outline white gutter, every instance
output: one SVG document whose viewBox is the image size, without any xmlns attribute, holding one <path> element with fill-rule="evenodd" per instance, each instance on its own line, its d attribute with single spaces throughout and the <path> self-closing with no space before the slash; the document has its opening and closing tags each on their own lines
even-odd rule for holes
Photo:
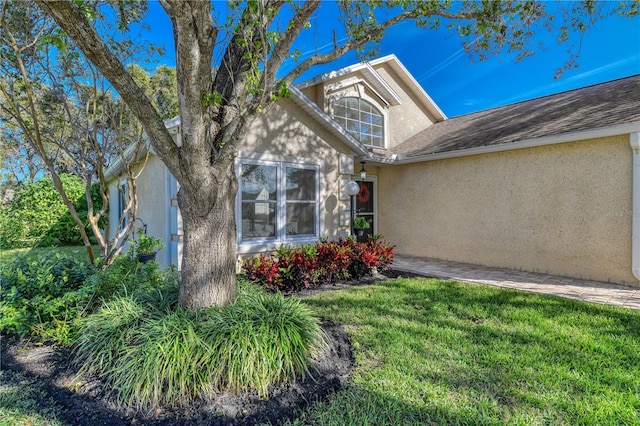
<svg viewBox="0 0 640 426">
<path fill-rule="evenodd" d="M 420 155 L 409 157 L 400 154 L 395 164 L 406 164 L 429 161 L 483 154 L 550 145 L 556 144 L 616 135 L 629 134 L 640 132 L 640 121 L 635 122 L 591 130 L 574 132 L 522 140 L 523 141 L 508 142 L 496 145 L 491 145 L 438 153 Z"/>
<path fill-rule="evenodd" d="M 119 176 L 122 167 L 123 157 L 128 161 L 130 160 L 134 152 L 138 146 L 138 143 L 132 143 L 125 149 L 122 155 L 118 155 L 113 163 L 105 170 L 104 175 L 106 181 L 108 182 L 114 179 Z M 146 135 L 145 138 L 141 143 L 144 144 L 146 143 Z"/>
<path fill-rule="evenodd" d="M 640 280 L 640 132 L 630 133 L 630 142 L 633 153 L 632 186 L 632 272 L 636 279 Z"/>
<path fill-rule="evenodd" d="M 131 156 L 138 145 L 137 143 L 131 143 L 125 150 L 123 154 L 118 156 L 112 164 L 107 169 L 104 174 L 107 181 L 110 181 L 117 177 L 120 173 L 122 165 L 122 156 L 128 160 L 132 157 Z M 180 124 L 180 116 L 164 121 L 165 126 L 172 136 L 177 134 L 178 128 Z M 139 154 L 139 158 L 141 158 L 147 153 L 144 149 L 148 149 L 151 154 L 156 155 L 155 151 L 150 144 L 145 132 L 141 143 L 145 145 Z"/>
</svg>

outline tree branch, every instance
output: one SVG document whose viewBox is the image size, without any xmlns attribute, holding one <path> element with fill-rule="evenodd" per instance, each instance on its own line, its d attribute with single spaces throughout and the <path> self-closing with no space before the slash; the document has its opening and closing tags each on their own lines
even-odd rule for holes
<svg viewBox="0 0 640 426">
<path fill-rule="evenodd" d="M 166 128 L 161 118 L 146 95 L 133 79 L 119 59 L 110 51 L 87 19 L 72 0 L 58 1 L 35 0 L 38 4 L 53 17 L 58 24 L 75 43 L 85 55 L 102 73 L 110 82 L 137 117 L 143 125 L 155 150 L 175 176 L 180 176 L 181 172 L 178 166 L 179 149 L 174 142 Z"/>
<path fill-rule="evenodd" d="M 363 46 L 367 43 L 372 41 L 381 35 L 387 29 L 400 22 L 418 17 L 419 13 L 413 9 L 409 11 L 405 11 L 386 21 L 380 24 L 373 30 L 358 39 L 351 39 L 341 46 L 337 47 L 331 52 L 324 54 L 315 54 L 305 60 L 287 74 L 282 80 L 287 84 L 291 84 L 294 80 L 311 67 L 315 65 L 328 63 L 333 61 L 350 51 L 359 47 Z"/>
<path fill-rule="evenodd" d="M 267 87 L 272 86 L 277 72 L 286 58 L 289 51 L 293 43 L 297 38 L 300 32 L 308 21 L 312 14 L 316 11 L 320 4 L 320 0 L 309 0 L 303 5 L 290 20 L 286 30 L 274 48 L 272 53 L 266 65 L 263 78 Z"/>
</svg>

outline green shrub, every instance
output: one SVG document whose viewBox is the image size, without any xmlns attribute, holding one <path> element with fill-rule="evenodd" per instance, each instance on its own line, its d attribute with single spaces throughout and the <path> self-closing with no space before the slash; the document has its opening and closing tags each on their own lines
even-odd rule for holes
<svg viewBox="0 0 640 426">
<path fill-rule="evenodd" d="M 51 179 L 47 177 L 24 185 L 17 190 L 12 203 L 0 209 L 0 247 L 5 249 L 10 248 L 30 247 L 39 246 L 45 247 L 57 245 L 75 245 L 81 243 L 80 235 L 77 225 L 71 216 L 61 197 L 55 188 Z M 70 200 L 72 200 L 79 217 L 86 221 L 88 208 L 85 193 L 85 184 L 79 177 L 69 174 L 61 174 L 60 178 Z M 102 201 L 98 194 L 97 188 L 95 185 L 92 189 L 92 198 L 95 208 L 100 208 Z"/>
<path fill-rule="evenodd" d="M 381 236 L 373 236 L 366 242 L 359 242 L 352 238 L 342 239 L 335 241 L 323 240 L 316 244 L 293 247 L 282 246 L 271 256 L 261 255 L 257 257 L 246 259 L 243 263 L 243 269 L 250 280 L 270 290 L 293 292 L 305 288 L 348 278 L 359 279 L 372 273 L 374 269 L 380 272 L 388 269 L 393 261 L 394 247 L 382 241 Z"/>
<path fill-rule="evenodd" d="M 167 282 L 177 283 L 177 276 L 171 272 L 159 272 L 157 263 L 151 262 L 143 265 L 126 255 L 119 256 L 110 267 L 93 266 L 70 255 L 51 253 L 37 256 L 22 255 L 0 266 L 0 283 L 1 287 L 0 310 L 0 331 L 6 333 L 16 333 L 21 336 L 31 335 L 63 345 L 71 345 L 77 338 L 81 320 L 100 307 L 101 303 L 120 295 L 133 294 L 141 294 L 154 297 L 153 303 L 161 303 L 156 299 L 164 297 L 165 303 L 173 303 L 166 294 L 149 291 L 155 288 L 160 288 Z"/>
<path fill-rule="evenodd" d="M 0 331 L 17 333 L 22 336 L 32 334 L 47 338 L 52 338 L 61 343 L 69 343 L 73 332 L 73 324 L 78 318 L 85 304 L 91 297 L 91 293 L 82 287 L 87 278 L 96 272 L 91 264 L 68 255 L 57 253 L 49 253 L 35 257 L 27 255 L 18 256 L 5 262 L 0 267 L 0 289 L 1 293 L 0 304 Z"/>
<path fill-rule="evenodd" d="M 177 298 L 177 287 L 167 283 L 162 289 L 115 298 L 86 320 L 77 349 L 77 360 L 81 365 L 81 371 L 101 375 L 109 387 L 117 390 L 120 403 L 140 408 L 162 404 L 180 405 L 225 390 L 242 391 L 254 390 L 266 397 L 269 385 L 295 380 L 297 375 L 306 371 L 309 357 L 324 344 L 324 335 L 317 321 L 306 306 L 293 299 L 285 299 L 279 295 L 268 295 L 254 285 L 241 285 L 236 302 L 220 309 L 216 307 L 192 313 L 166 301 Z"/>
<path fill-rule="evenodd" d="M 159 285 L 172 275 L 174 280 L 178 278 L 170 271 L 164 272 L 160 271 L 156 262 L 150 262 L 142 264 L 133 257 L 126 254 L 117 257 L 109 267 L 103 268 L 96 274 L 87 280 L 87 286 L 91 287 L 98 299 L 103 300 L 109 300 L 115 296 L 145 291 L 153 288 Z"/>
</svg>

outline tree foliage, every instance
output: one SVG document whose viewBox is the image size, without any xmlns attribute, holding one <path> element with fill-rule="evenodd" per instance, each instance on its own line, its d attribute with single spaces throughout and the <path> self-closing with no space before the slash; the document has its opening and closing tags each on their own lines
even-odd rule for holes
<svg viewBox="0 0 640 426">
<path fill-rule="evenodd" d="M 136 117 L 100 73 L 74 46 L 53 20 L 32 2 L 1 2 L 0 35 L 2 52 L 0 86 L 0 121 L 6 142 L 2 147 L 2 160 L 15 181 L 32 180 L 44 171 L 52 180 L 77 226 L 81 242 L 88 246 L 90 256 L 89 234 L 93 234 L 105 258 L 109 260 L 117 254 L 132 231 L 136 216 L 136 193 L 135 179 L 140 168 L 134 164 L 140 160 L 139 153 L 143 147 L 143 129 Z M 127 69 L 165 119 L 177 115 L 175 71 L 166 66 L 160 67 L 151 76 L 138 65 L 132 65 Z M 112 225 L 117 231 L 114 238 L 109 239 L 104 228 L 110 193 L 105 170 L 116 160 L 121 162 L 121 178 L 126 181 L 126 190 L 119 189 L 126 205 L 121 223 Z M 96 3 L 83 5 L 82 11 L 95 22 L 101 22 L 101 32 L 127 29 L 128 23 L 140 18 L 145 9 L 144 4 L 132 4 L 118 12 L 120 19 L 114 29 L 107 20 L 98 21 L 100 8 Z M 80 211 L 75 208 L 76 195 L 67 193 L 60 176 L 65 173 L 72 173 L 82 178 L 86 207 Z M 110 49 L 123 60 L 145 54 L 128 37 L 107 40 Z M 132 153 L 127 147 L 137 147 Z"/>
<path fill-rule="evenodd" d="M 55 187 L 51 178 L 44 177 L 33 182 L 23 184 L 17 191 L 12 202 L 6 206 L 0 208 L 0 246 L 5 249 L 10 248 L 43 246 L 76 245 L 82 243 L 76 224 Z M 75 175 L 67 174 L 61 174 L 60 179 L 66 194 L 73 201 L 75 209 L 80 217 L 86 217 L 88 208 L 85 193 L 84 182 Z M 95 206 L 101 207 L 101 200 L 95 184 L 91 191 L 92 201 Z M 85 219 L 85 228 L 89 226 Z"/>
<path fill-rule="evenodd" d="M 163 124 L 161 116 L 128 71 L 125 64 L 96 27 L 96 18 L 85 9 L 89 3 L 71 0 L 55 2 L 37 1 L 50 14 L 84 54 L 108 79 L 141 122 L 155 151 L 180 184 L 178 199 L 184 226 L 184 246 L 180 303 L 191 309 L 229 303 L 235 296 L 235 260 L 236 246 L 234 204 L 237 186 L 233 165 L 238 147 L 253 120 L 288 92 L 293 81 L 312 66 L 328 63 L 353 50 L 357 50 L 363 59 L 375 54 L 375 46 L 387 29 L 404 21 L 413 21 L 419 28 L 432 29 L 445 25 L 461 37 L 468 52 L 479 59 L 502 52 L 509 52 L 519 58 L 531 55 L 535 31 L 560 28 L 560 41 L 564 34 L 582 33 L 591 27 L 596 18 L 605 13 L 637 13 L 637 2 L 616 4 L 613 8 L 600 2 L 584 1 L 569 4 L 567 17 L 552 15 L 547 12 L 547 3 L 515 0 L 493 1 L 340 1 L 341 21 L 347 35 L 346 41 L 335 42 L 332 51 L 312 55 L 298 62 L 287 72 L 282 72 L 285 61 L 298 56 L 293 43 L 309 25 L 309 20 L 320 5 L 320 1 L 291 2 L 266 0 L 225 3 L 202 1 L 159 0 L 172 22 L 175 44 L 179 110 L 181 118 L 180 145 L 175 142 Z M 557 18 L 563 20 L 559 26 L 553 21 Z"/>
</svg>

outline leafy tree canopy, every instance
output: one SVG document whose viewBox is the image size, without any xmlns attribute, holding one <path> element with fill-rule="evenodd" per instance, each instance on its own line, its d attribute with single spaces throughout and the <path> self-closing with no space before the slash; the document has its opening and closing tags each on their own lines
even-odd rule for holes
<svg viewBox="0 0 640 426">
<path fill-rule="evenodd" d="M 315 0 L 301 1 L 260 0 L 220 2 L 159 0 L 172 23 L 175 46 L 178 105 L 181 118 L 179 146 L 163 125 L 162 115 L 127 68 L 126 51 L 131 46 L 119 45 L 116 37 L 99 29 L 108 11 L 120 30 L 126 32 L 145 10 L 146 3 L 127 1 L 90 2 L 80 0 L 50 1 L 36 0 L 38 4 L 51 15 L 73 43 L 116 89 L 122 99 L 141 122 L 155 151 L 180 183 L 178 199 L 184 226 L 184 246 L 180 303 L 191 309 L 228 303 L 235 298 L 235 201 L 237 183 L 233 165 L 238 146 L 255 118 L 289 92 L 290 85 L 301 74 L 315 65 L 328 63 L 355 49 L 364 59 L 375 54 L 375 46 L 389 28 L 401 22 L 412 21 L 420 28 L 430 30 L 444 25 L 462 38 L 468 52 L 479 59 L 502 52 L 510 52 L 518 58 L 530 56 L 534 50 L 532 35 L 543 29 L 559 29 L 558 39 L 563 42 L 571 34 L 584 32 L 607 13 L 634 15 L 638 13 L 638 1 L 608 4 L 591 0 L 561 4 L 562 14 L 550 15 L 545 2 L 508 0 L 482 1 L 381 1 L 339 1 L 340 19 L 337 25 L 342 25 L 347 35 L 345 40 L 335 41 L 332 50 L 300 60 L 288 72 L 280 73 L 286 60 L 299 56 L 293 44 L 302 32 L 310 27 L 310 19 L 321 3 Z"/>
</svg>

